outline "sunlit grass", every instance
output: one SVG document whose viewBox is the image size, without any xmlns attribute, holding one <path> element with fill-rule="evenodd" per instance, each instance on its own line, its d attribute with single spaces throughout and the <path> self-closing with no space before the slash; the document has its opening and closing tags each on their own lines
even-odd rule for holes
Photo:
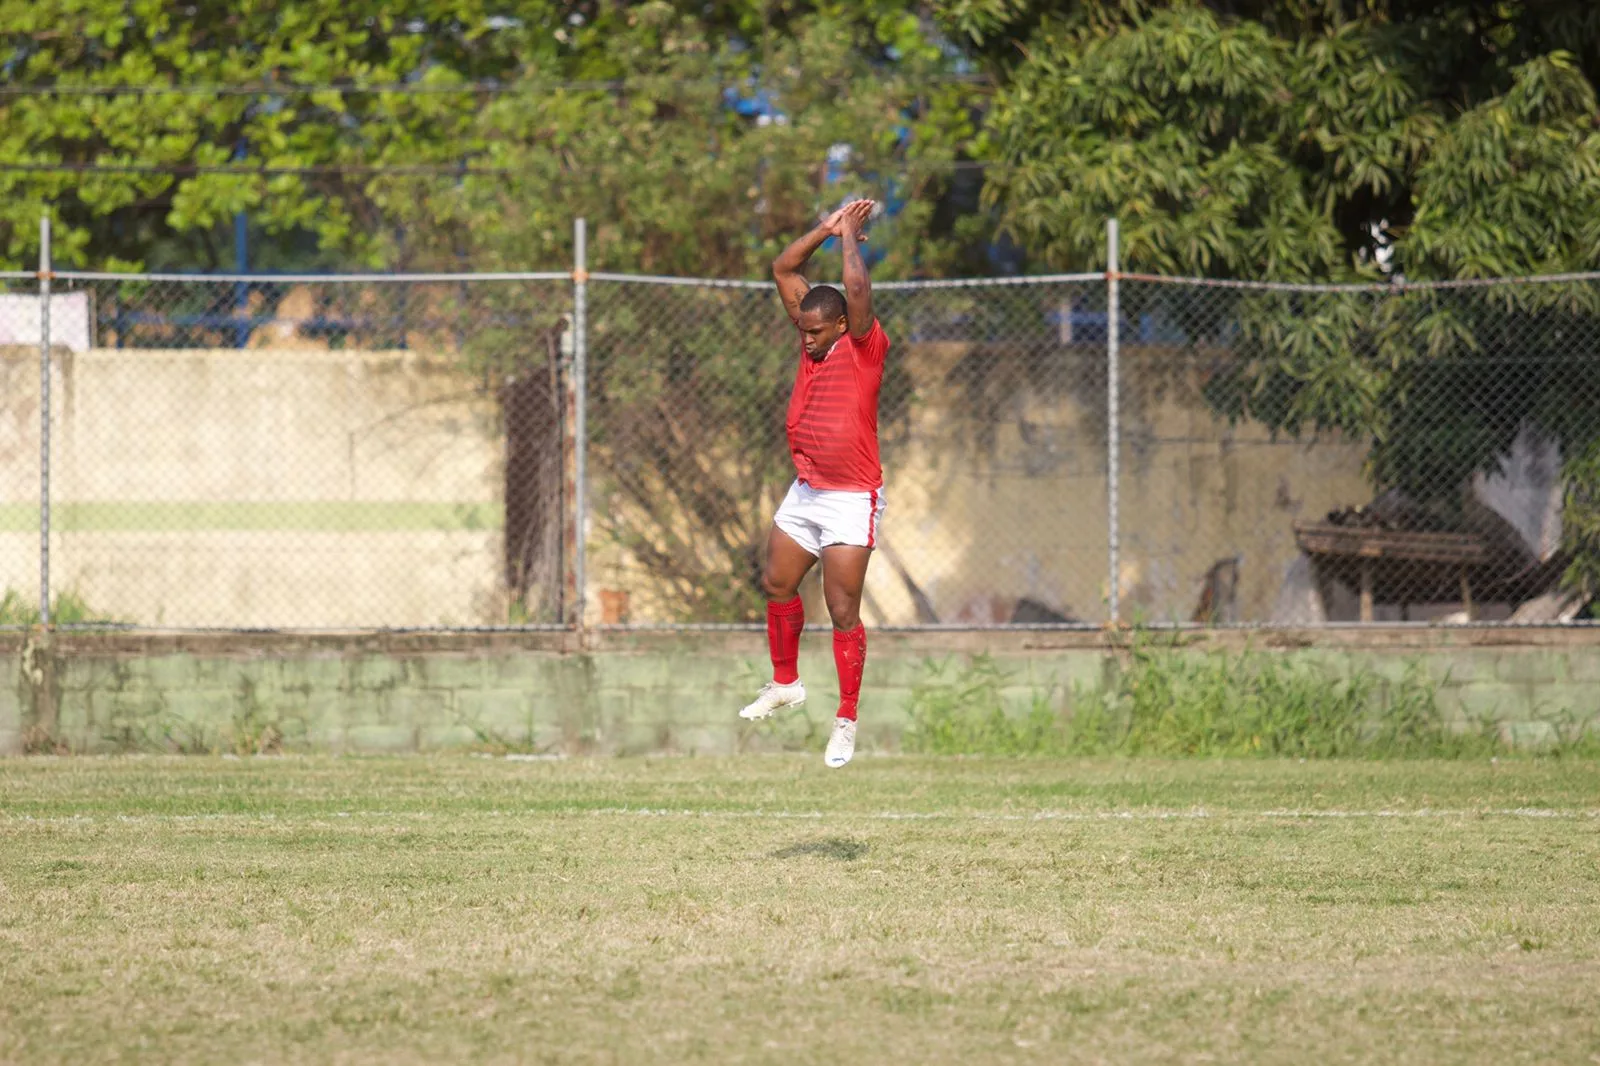
<svg viewBox="0 0 1600 1066">
<path fill-rule="evenodd" d="M 1591 763 L 863 759 L 838 773 L 809 758 L 533 761 L 445 758 L 47 759 L 0 761 L 0 1061 L 153 1061 L 951 1062 L 1184 1061 L 1585 1062 L 1600 1044 L 1592 997 L 1600 971 L 1600 795 Z"/>
</svg>

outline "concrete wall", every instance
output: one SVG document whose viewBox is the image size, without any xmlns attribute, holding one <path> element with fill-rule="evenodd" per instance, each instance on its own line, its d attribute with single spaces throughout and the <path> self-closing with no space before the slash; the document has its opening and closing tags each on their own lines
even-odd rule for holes
<svg viewBox="0 0 1600 1066">
<path fill-rule="evenodd" d="M 94 350 L 79 354 L 58 349 L 53 384 L 52 492 L 54 589 L 79 593 L 96 612 L 143 624 L 246 627 L 467 624 L 505 618 L 500 596 L 501 442 L 494 403 L 448 358 L 411 353 L 299 350 Z M 37 589 L 39 404 L 37 351 L 0 348 L 0 588 Z"/>
<path fill-rule="evenodd" d="M 807 634 L 801 667 L 813 694 L 804 711 L 756 728 L 735 717 L 768 673 L 761 633 L 567 633 L 250 635 L 137 632 L 32 634 L 0 631 L 0 753 L 48 746 L 73 751 L 249 749 L 264 740 L 299 751 L 418 751 L 479 747 L 580 753 L 715 752 L 820 746 L 837 696 L 826 634 Z M 1552 720 L 1600 721 L 1600 629 L 1440 628 L 1375 627 L 1263 633 L 1223 631 L 1186 633 L 1184 654 L 1255 648 L 1319 663 L 1341 672 L 1361 670 L 1396 679 L 1416 664 L 1439 682 L 1442 707 L 1451 715 L 1491 716 L 1521 743 L 1548 739 Z M 1099 685 L 1116 654 L 1099 631 L 909 632 L 874 632 L 861 719 L 867 749 L 897 748 L 911 686 L 929 678 L 934 662 L 991 654 L 1009 676 L 1008 693 L 1020 703 L 1045 690 Z"/>
<path fill-rule="evenodd" d="M 986 439 L 973 431 L 972 393 L 958 367 L 968 350 L 960 346 L 923 344 L 906 354 L 919 397 L 908 441 L 886 459 L 891 505 L 884 538 L 935 605 L 943 623 L 1009 622 L 1018 600 L 1026 596 L 1073 620 L 1103 621 L 1109 591 L 1104 353 L 1100 348 L 1064 349 L 1058 367 L 1031 367 L 1001 378 L 1008 393 Z M 1211 412 L 1201 394 L 1202 375 L 1178 348 L 1129 348 L 1123 355 L 1123 396 L 1119 518 L 1122 538 L 1119 585 L 1124 620 L 1189 621 L 1200 600 L 1209 570 L 1224 560 L 1239 559 L 1239 576 L 1228 620 L 1268 620 L 1290 567 L 1298 556 L 1291 523 L 1371 498 L 1362 470 L 1366 445 L 1332 438 L 1315 443 L 1273 439 L 1259 424 L 1229 425 Z M 879 625 L 916 622 L 913 604 L 888 567 L 880 566 L 868 579 L 881 607 Z"/>
<path fill-rule="evenodd" d="M 862 615 L 873 625 L 909 625 L 930 619 L 918 613 L 917 592 L 938 622 L 985 625 L 1010 621 L 1025 598 L 1064 620 L 1104 621 L 1109 591 L 1105 354 L 1103 343 L 1049 347 L 910 341 L 891 350 L 908 374 L 915 399 L 902 424 L 885 421 L 883 450 L 888 511 L 879 533 L 880 557 L 868 574 Z M 1217 621 L 1270 620 L 1298 553 L 1291 524 L 1372 497 L 1362 471 L 1367 446 L 1331 434 L 1316 442 L 1274 438 L 1257 423 L 1230 425 L 1211 411 L 1202 394 L 1204 372 L 1191 353 L 1173 347 L 1128 347 L 1123 354 L 1119 588 L 1126 620 L 1187 621 L 1193 617 L 1213 567 L 1236 562 L 1238 577 Z M 590 623 L 602 624 L 601 597 L 628 598 L 632 622 L 674 620 L 672 596 L 651 587 L 646 569 L 624 551 L 591 538 Z M 812 617 L 822 617 L 821 596 L 803 588 Z"/>
<path fill-rule="evenodd" d="M 79 593 L 96 612 L 143 625 L 243 627 L 414 626 L 497 623 L 507 619 L 501 580 L 502 442 L 493 401 L 446 356 L 255 346 L 245 350 L 106 350 L 58 354 L 55 383 L 53 586 Z M 875 626 L 917 623 L 916 588 L 944 623 L 1008 622 L 1025 597 L 1064 618 L 1103 620 L 1108 589 L 1103 349 L 1088 343 L 1040 353 L 937 342 L 897 347 L 917 396 L 904 427 L 885 427 L 889 512 L 880 537 L 884 558 L 869 574 L 864 616 Z M 1361 443 L 1275 441 L 1253 424 L 1232 427 L 1212 416 L 1201 395 L 1202 376 L 1177 349 L 1130 347 L 1124 354 L 1121 592 L 1127 619 L 1188 620 L 1216 563 L 1238 559 L 1237 593 L 1223 619 L 1267 620 L 1295 558 L 1291 522 L 1368 498 Z M 31 593 L 37 584 L 38 406 L 37 351 L 0 348 L 0 585 Z M 599 624 L 607 595 L 628 594 L 632 621 L 671 620 L 674 606 L 623 552 L 591 535 L 590 621 Z"/>
</svg>

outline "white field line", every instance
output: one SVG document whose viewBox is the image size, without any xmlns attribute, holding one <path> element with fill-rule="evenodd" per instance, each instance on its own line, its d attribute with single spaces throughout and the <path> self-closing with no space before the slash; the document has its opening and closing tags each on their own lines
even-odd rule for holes
<svg viewBox="0 0 1600 1066">
<path fill-rule="evenodd" d="M 472 816 L 524 819 L 543 817 L 668 818 L 718 820 L 938 822 L 1148 822 L 1214 820 L 1294 821 L 1299 820 L 1478 820 L 1489 819 L 1600 820 L 1600 809 L 1496 808 L 1331 809 L 1210 810 L 1203 808 L 1177 809 L 1146 808 L 1108 811 L 1083 811 L 1052 809 L 1023 812 L 951 811 L 943 812 L 742 810 L 634 807 L 570 808 L 522 810 L 466 810 L 441 816 L 445 818 Z M 273 812 L 224 812 L 189 814 L 88 814 L 41 816 L 0 812 L 0 822 L 52 825 L 244 822 L 328 823 L 332 820 L 421 821 L 442 817 L 435 811 L 368 810 L 299 815 L 287 818 Z"/>
</svg>

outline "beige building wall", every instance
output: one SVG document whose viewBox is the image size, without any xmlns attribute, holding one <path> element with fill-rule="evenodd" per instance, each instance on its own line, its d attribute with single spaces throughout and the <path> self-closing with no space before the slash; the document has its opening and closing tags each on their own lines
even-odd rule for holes
<svg viewBox="0 0 1600 1066">
<path fill-rule="evenodd" d="M 55 380 L 53 587 L 78 593 L 94 610 L 124 621 L 179 626 L 331 627 L 501 623 L 507 619 L 501 578 L 502 438 L 494 401 L 451 360 L 408 353 L 253 348 L 215 351 L 96 350 L 58 353 Z M 917 396 L 903 426 L 885 425 L 888 514 L 868 582 L 864 615 L 871 624 L 1001 623 L 1022 616 L 1104 621 L 1108 588 L 1104 350 L 1085 345 L 1025 356 L 978 352 L 959 344 L 907 344 L 901 351 Z M 1257 425 L 1220 422 L 1201 396 L 1204 376 L 1172 350 L 1134 349 L 1124 352 L 1120 589 L 1124 621 L 1192 618 L 1212 575 L 1224 620 L 1269 620 L 1295 557 L 1291 522 L 1369 498 L 1361 442 L 1274 440 Z M 37 588 L 38 404 L 37 351 L 0 348 L 0 585 L 33 597 Z M 599 623 L 606 597 L 626 592 L 632 621 L 667 620 L 673 612 L 625 554 L 592 538 L 588 620 Z"/>
<path fill-rule="evenodd" d="M 39 584 L 39 542 L 38 529 L 39 469 L 39 355 L 36 347 L 0 346 L 0 597 L 13 592 L 36 602 Z"/>
<path fill-rule="evenodd" d="M 125 621 L 180 626 L 403 626 L 483 622 L 505 617 L 500 599 L 501 443 L 494 402 L 450 361 L 411 353 L 314 350 L 95 350 L 80 354 L 58 350 L 53 384 L 52 547 L 53 588 L 78 594 L 94 611 Z M 38 353 L 11 348 L 0 357 L 0 588 L 37 589 Z"/>
<path fill-rule="evenodd" d="M 1009 389 L 1000 408 L 974 407 L 969 376 L 958 371 L 972 351 L 964 346 L 923 344 L 905 349 L 918 397 L 905 441 L 884 449 L 890 512 L 883 529 L 886 551 L 868 574 L 869 616 L 879 624 L 909 624 L 918 620 L 913 584 L 943 623 L 997 623 L 1012 620 L 1025 599 L 1062 618 L 1093 622 L 1106 621 L 1109 591 L 1107 461 L 1103 350 L 1088 348 L 1012 356 L 1030 361 L 1026 369 L 995 375 Z M 1119 593 L 1122 621 L 1187 621 L 1195 614 L 1211 574 L 1227 601 L 1218 605 L 1218 620 L 1269 621 L 1287 573 L 1297 557 L 1292 521 L 1371 498 L 1362 473 L 1366 445 L 1328 437 L 1315 441 L 1276 440 L 1256 423 L 1233 426 L 1213 415 L 1202 394 L 1204 372 L 1174 349 L 1132 349 L 1123 351 Z"/>
<path fill-rule="evenodd" d="M 883 423 L 887 512 L 867 584 L 862 613 L 871 625 L 986 624 L 1057 619 L 1097 623 L 1107 620 L 1109 592 L 1105 353 L 1100 345 L 977 348 L 959 343 L 910 343 L 894 349 L 911 377 L 914 398 L 903 424 Z M 1328 437 L 1314 441 L 1275 440 L 1259 425 L 1218 420 L 1204 400 L 1204 361 L 1175 348 L 1131 348 L 1123 352 L 1119 591 L 1123 621 L 1188 621 L 1211 585 L 1211 615 L 1218 621 L 1272 620 L 1290 568 L 1298 558 L 1291 523 L 1372 497 L 1362 473 L 1366 445 Z M 607 622 L 606 604 L 625 603 L 631 622 L 665 621 L 677 617 L 671 595 L 652 585 L 647 571 L 629 553 L 595 534 L 591 528 L 588 621 Z M 802 589 L 811 621 L 826 620 L 820 589 L 810 581 Z M 785 486 L 779 485 L 751 521 L 761 536 Z M 685 529 L 673 532 L 687 544 L 710 544 Z M 591 469 L 605 467 L 606 455 L 591 455 Z"/>
</svg>

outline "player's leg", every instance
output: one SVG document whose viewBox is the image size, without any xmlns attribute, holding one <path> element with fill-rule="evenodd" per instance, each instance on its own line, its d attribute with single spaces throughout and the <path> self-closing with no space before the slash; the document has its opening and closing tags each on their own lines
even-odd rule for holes
<svg viewBox="0 0 1600 1066">
<path fill-rule="evenodd" d="M 774 682 L 784 685 L 798 681 L 797 661 L 799 644 L 805 621 L 803 604 L 797 588 L 818 559 L 775 525 L 769 533 L 762 583 L 767 599 L 767 623 Z"/>
<path fill-rule="evenodd" d="M 840 688 L 840 702 L 838 717 L 854 720 L 856 716 L 866 652 L 866 632 L 859 616 L 865 578 L 872 553 L 869 547 L 849 545 L 833 545 L 822 549 L 825 598 L 833 625 L 833 647 Z"/>
<path fill-rule="evenodd" d="M 769 534 L 762 580 L 763 590 L 767 597 L 767 631 L 774 678 L 762 688 L 755 700 L 739 713 L 746 719 L 764 719 L 782 707 L 797 706 L 804 702 L 805 690 L 798 677 L 797 664 L 800 640 L 805 622 L 803 604 L 798 594 L 798 586 L 817 560 L 815 545 L 816 530 L 805 518 L 800 486 L 796 485 L 787 497 Z"/>
<path fill-rule="evenodd" d="M 831 494 L 826 545 L 821 551 L 825 598 L 833 624 L 833 649 L 840 690 L 840 703 L 825 754 L 825 764 L 833 768 L 843 767 L 854 756 L 857 710 L 866 657 L 867 638 L 859 615 L 865 579 L 884 506 L 882 492 L 867 493 L 845 492 Z"/>
</svg>

